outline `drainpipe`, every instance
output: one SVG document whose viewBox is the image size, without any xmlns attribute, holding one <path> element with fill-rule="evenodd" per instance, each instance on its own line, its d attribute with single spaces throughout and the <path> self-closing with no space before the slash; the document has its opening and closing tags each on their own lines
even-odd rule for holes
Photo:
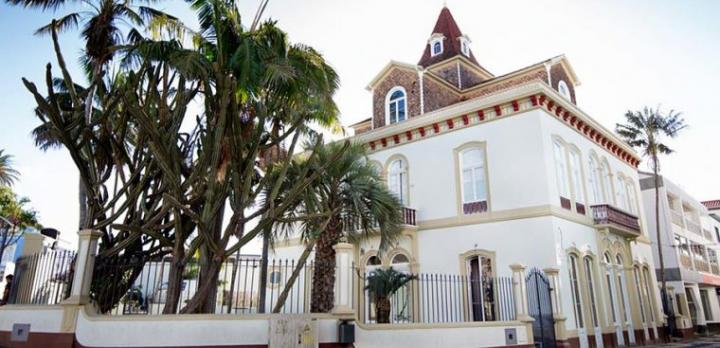
<svg viewBox="0 0 720 348">
<path fill-rule="evenodd" d="M 462 86 L 461 73 L 460 65 L 459 61 L 457 62 L 456 63 L 457 72 L 458 80 L 458 87 L 461 91 L 462 90 Z"/>
<path fill-rule="evenodd" d="M 551 72 L 552 61 L 544 64 L 546 71 L 548 81 L 548 85 L 552 88 Z"/>
<path fill-rule="evenodd" d="M 420 104 L 420 115 L 424 114 L 424 73 L 427 71 L 418 65 L 416 69 L 418 73 L 419 82 Z"/>
</svg>

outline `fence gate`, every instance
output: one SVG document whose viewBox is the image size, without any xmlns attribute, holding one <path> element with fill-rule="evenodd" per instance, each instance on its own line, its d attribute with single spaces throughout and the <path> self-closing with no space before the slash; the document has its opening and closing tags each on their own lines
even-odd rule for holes
<svg viewBox="0 0 720 348">
<path fill-rule="evenodd" d="M 529 315 L 534 318 L 533 327 L 533 333 L 535 346 L 541 348 L 555 348 L 556 346 L 554 323 L 551 293 L 552 289 L 548 280 L 544 273 L 538 269 L 532 269 L 526 278 L 527 286 Z"/>
</svg>

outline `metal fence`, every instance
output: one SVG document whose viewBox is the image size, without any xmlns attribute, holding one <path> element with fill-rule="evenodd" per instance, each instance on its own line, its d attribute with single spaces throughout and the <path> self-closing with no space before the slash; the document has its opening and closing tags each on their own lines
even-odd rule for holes
<svg viewBox="0 0 720 348">
<path fill-rule="evenodd" d="M 68 296 L 73 274 L 73 265 L 76 253 L 72 251 L 58 250 L 48 250 L 41 253 L 17 258 L 10 294 L 8 303 L 15 304 L 50 305 L 58 304 Z"/>
<path fill-rule="evenodd" d="M 104 314 L 114 315 L 159 315 L 164 313 L 167 300 L 170 273 L 172 259 L 166 258 L 161 261 L 148 261 L 141 264 L 124 263 L 108 266 L 114 269 L 102 273 L 110 275 L 105 281 L 109 284 L 131 281 L 132 285 L 123 287 L 114 286 L 104 287 L 93 295 L 96 299 L 100 297 L 114 299 L 111 309 Z M 249 314 L 261 312 L 260 294 L 261 286 L 260 278 L 262 261 L 258 258 L 250 257 L 229 259 L 222 264 L 218 278 L 216 291 L 212 291 L 215 297 L 213 314 Z M 271 314 L 297 265 L 295 260 L 270 260 L 268 264 L 264 311 Z M 299 274 L 290 289 L 279 313 L 305 313 L 310 311 L 310 293 L 314 264 L 310 261 L 299 269 Z M 199 281 L 202 265 L 196 261 L 190 261 L 185 267 L 182 277 L 179 300 L 175 313 L 179 313 L 198 291 L 201 282 Z"/>
<path fill-rule="evenodd" d="M 516 319 L 515 303 L 512 279 L 508 277 L 500 277 L 480 279 L 475 279 L 468 276 L 443 274 L 415 274 L 413 279 L 393 294 L 390 298 L 390 323 L 448 323 L 482 321 L 511 321 Z M 365 289 L 368 283 L 367 276 L 362 276 L 358 282 L 358 293 L 363 294 L 359 308 L 363 308 L 362 321 L 366 323 L 377 323 L 376 312 L 376 300 L 371 292 Z"/>
</svg>

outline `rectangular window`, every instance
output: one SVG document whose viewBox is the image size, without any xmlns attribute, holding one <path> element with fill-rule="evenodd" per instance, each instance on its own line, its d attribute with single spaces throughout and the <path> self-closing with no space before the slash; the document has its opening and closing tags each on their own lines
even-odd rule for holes
<svg viewBox="0 0 720 348">
<path fill-rule="evenodd" d="M 459 153 L 460 169 L 461 176 L 463 212 L 465 214 L 473 214 L 487 211 L 487 183 L 485 171 L 485 157 L 484 150 L 479 147 L 474 147 L 463 151 Z"/>
</svg>

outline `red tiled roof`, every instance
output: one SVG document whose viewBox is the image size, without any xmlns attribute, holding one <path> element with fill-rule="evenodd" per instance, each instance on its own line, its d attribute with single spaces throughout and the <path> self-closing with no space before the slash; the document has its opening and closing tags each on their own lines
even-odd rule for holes
<svg viewBox="0 0 720 348">
<path fill-rule="evenodd" d="M 702 202 L 702 203 L 706 208 L 711 209 L 720 209 L 720 199 L 718 200 L 714 200 Z"/>
<path fill-rule="evenodd" d="M 431 56 L 430 45 L 429 43 L 425 45 L 425 50 L 418 64 L 419 66 L 427 67 L 439 62 L 462 54 L 461 45 L 459 38 L 463 35 L 448 8 L 444 7 L 441 11 L 434 28 L 432 34 L 442 34 L 445 38 L 443 41 L 443 52 L 435 56 Z M 480 66 L 473 54 L 472 49 L 468 58 L 473 63 Z"/>
</svg>

